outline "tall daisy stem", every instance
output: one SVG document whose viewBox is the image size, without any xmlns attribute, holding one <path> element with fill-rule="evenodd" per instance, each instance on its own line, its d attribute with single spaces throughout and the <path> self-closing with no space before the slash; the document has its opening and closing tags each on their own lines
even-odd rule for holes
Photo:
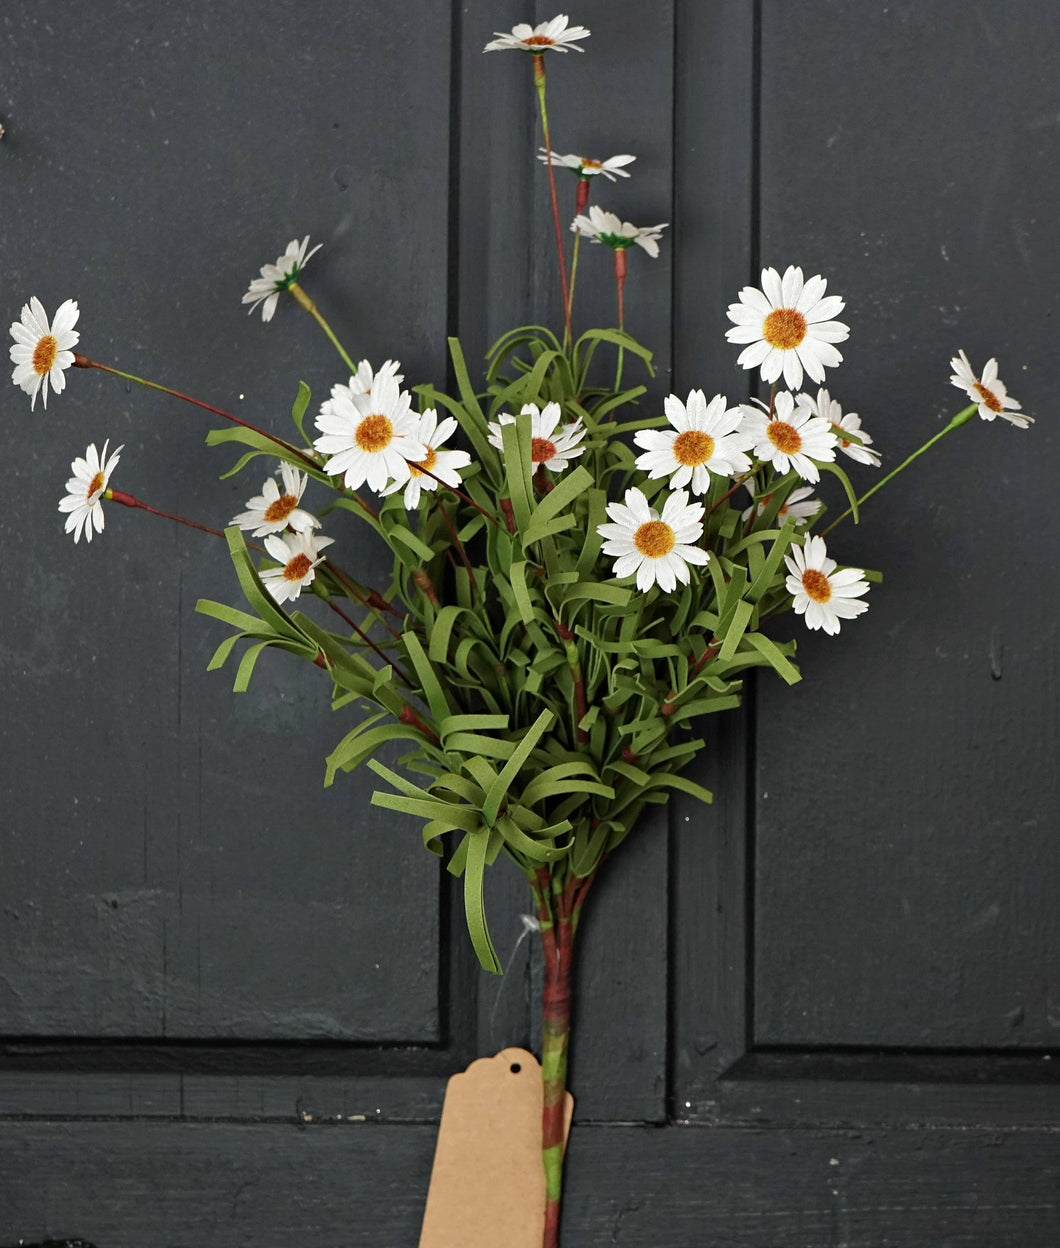
<svg viewBox="0 0 1060 1248">
<path fill-rule="evenodd" d="M 314 318 L 336 350 L 350 371 L 351 375 L 356 374 L 357 368 L 324 317 L 311 299 L 297 281 L 292 281 L 288 288 L 300 306 Z"/>
<path fill-rule="evenodd" d="M 614 256 L 614 269 L 616 282 L 619 330 L 624 334 L 624 286 L 627 270 L 626 248 L 615 248 L 613 252 Z M 624 358 L 624 348 L 620 345 L 618 351 L 618 355 L 615 380 L 613 389 L 615 393 L 620 392 Z"/>
<path fill-rule="evenodd" d="M 570 325 L 573 312 L 573 305 L 580 250 L 581 232 L 576 230 L 574 237 L 569 288 L 566 309 L 567 324 Z M 584 211 L 588 203 L 590 192 L 590 180 L 586 178 L 580 178 L 577 185 L 576 198 L 576 216 L 581 215 Z"/>
<path fill-rule="evenodd" d="M 547 166 L 555 232 L 565 321 L 565 347 L 569 347 L 572 339 L 570 301 L 567 278 L 564 246 L 552 160 L 552 152 L 546 104 L 546 75 L 543 54 L 534 54 L 532 58 L 534 83 L 537 93 L 543 130 L 544 145 L 548 154 Z"/>
<path fill-rule="evenodd" d="M 973 418 L 978 410 L 978 403 L 972 403 L 954 416 L 946 426 L 905 459 L 902 463 L 888 474 L 856 501 L 859 509 L 867 500 L 947 434 L 967 423 Z M 853 512 L 852 506 L 835 519 L 820 535 L 822 538 Z"/>
<path fill-rule="evenodd" d="M 109 366 L 104 365 L 85 356 L 75 353 L 74 366 L 85 368 L 94 368 L 177 398 L 254 432 L 266 438 L 319 471 L 320 465 L 317 460 L 280 438 L 267 432 L 231 413 L 168 387 Z"/>
<path fill-rule="evenodd" d="M 104 498 L 129 507 L 141 509 L 158 516 L 178 523 L 187 527 L 219 537 L 224 538 L 225 534 L 221 531 L 184 517 L 155 508 L 128 494 L 123 491 L 108 487 L 103 494 Z"/>
</svg>

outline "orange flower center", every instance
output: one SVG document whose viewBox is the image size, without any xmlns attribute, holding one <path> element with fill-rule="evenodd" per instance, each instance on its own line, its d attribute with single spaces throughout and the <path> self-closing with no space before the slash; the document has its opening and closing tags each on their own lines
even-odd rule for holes
<svg viewBox="0 0 1060 1248">
<path fill-rule="evenodd" d="M 58 344 L 56 338 L 50 334 L 40 338 L 33 352 L 32 365 L 35 373 L 41 376 L 46 375 L 54 365 L 58 352 Z"/>
<path fill-rule="evenodd" d="M 424 470 L 430 472 L 434 467 L 437 460 L 437 451 L 433 448 L 427 447 L 427 455 L 425 459 L 416 463 L 410 462 L 409 466 L 411 478 L 424 475 Z"/>
<path fill-rule="evenodd" d="M 86 498 L 91 499 L 93 495 L 104 488 L 106 484 L 106 477 L 103 471 L 99 471 L 94 475 L 89 484 Z"/>
<path fill-rule="evenodd" d="M 296 496 L 289 494 L 284 494 L 268 506 L 264 512 L 264 519 L 270 523 L 274 522 L 285 521 L 297 505 L 298 500 Z"/>
<path fill-rule="evenodd" d="M 540 34 L 534 34 L 522 41 L 529 46 L 549 46 L 553 45 L 555 41 L 546 35 Z"/>
<path fill-rule="evenodd" d="M 802 575 L 802 587 L 809 598 L 818 603 L 827 603 L 832 596 L 832 592 L 828 577 L 818 569 L 807 568 Z"/>
<path fill-rule="evenodd" d="M 545 463 L 555 457 L 557 448 L 554 442 L 546 438 L 534 437 L 531 443 L 531 452 L 532 462 L 536 464 Z"/>
<path fill-rule="evenodd" d="M 983 403 L 990 410 L 996 413 L 1002 412 L 1002 403 L 994 393 L 979 382 L 974 382 L 974 388 L 979 395 Z"/>
<path fill-rule="evenodd" d="M 303 553 L 299 553 L 285 565 L 283 576 L 287 581 L 301 581 L 312 568 L 312 563 L 308 556 Z"/>
<path fill-rule="evenodd" d="M 639 526 L 633 537 L 634 544 L 639 552 L 649 558 L 658 559 L 668 554 L 675 546 L 675 536 L 670 526 L 660 520 L 653 520 Z"/>
<path fill-rule="evenodd" d="M 767 433 L 770 441 L 778 450 L 785 454 L 790 455 L 797 453 L 802 445 L 802 438 L 798 431 L 791 425 L 783 421 L 773 420 L 767 425 Z"/>
<path fill-rule="evenodd" d="M 685 466 L 694 466 L 707 463 L 714 454 L 715 446 L 715 439 L 707 433 L 697 430 L 688 430 L 679 434 L 675 440 L 673 448 L 675 457 L 679 463 Z"/>
<path fill-rule="evenodd" d="M 597 160 L 590 158 L 581 158 L 581 167 L 584 169 L 590 169 L 597 170 L 602 169 L 603 165 L 602 161 Z"/>
<path fill-rule="evenodd" d="M 355 441 L 360 449 L 368 453 L 376 453 L 386 448 L 393 438 L 393 428 L 391 422 L 384 414 L 371 414 L 360 421 L 355 432 Z"/>
<path fill-rule="evenodd" d="M 765 319 L 763 327 L 763 336 L 770 345 L 781 350 L 792 350 L 802 343 L 807 331 L 807 324 L 804 316 L 795 309 L 783 308 L 773 310 Z"/>
</svg>

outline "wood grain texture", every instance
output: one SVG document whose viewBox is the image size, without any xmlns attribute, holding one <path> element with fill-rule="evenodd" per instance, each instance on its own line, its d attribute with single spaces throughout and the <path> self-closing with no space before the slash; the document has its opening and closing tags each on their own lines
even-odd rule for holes
<svg viewBox="0 0 1060 1248">
<path fill-rule="evenodd" d="M 8 384 L 0 396 L 4 462 L 25 509 L 2 518 L 4 549 L 20 546 L 19 573 L 4 580 L 0 678 L 6 691 L 0 795 L 0 1034 L 436 1042 L 439 1024 L 437 864 L 423 853 L 416 828 L 368 807 L 373 780 L 365 773 L 322 789 L 323 759 L 352 722 L 327 710 L 327 679 L 286 656 L 266 655 L 248 694 L 230 694 L 232 672 L 206 675 L 207 659 L 228 629 L 192 612 L 199 595 L 235 603 L 240 596 L 222 544 L 112 505 L 104 535 L 74 549 L 54 508 L 71 459 L 91 440 L 126 444 L 117 484 L 153 504 L 222 526 L 262 484 L 259 468 L 219 484 L 235 453 L 201 445 L 211 420 L 172 400 L 78 371 L 44 414 Z M 289 300 L 267 326 L 239 304 L 249 279 L 297 233 L 326 243 L 305 280 L 355 354 L 401 354 L 415 377 L 442 380 L 447 292 L 446 215 L 420 193 L 425 181 L 445 186 L 448 172 L 448 11 L 385 13 L 376 5 L 315 4 L 311 21 L 284 3 L 163 6 L 112 1 L 96 7 L 88 29 L 16 4 L 5 9 L 5 128 L 0 206 L 10 316 L 34 292 L 52 309 L 67 295 L 81 300 L 81 349 L 101 360 L 183 387 L 282 433 L 300 375 L 320 398 L 345 372 L 316 327 Z M 327 525 L 352 548 L 364 580 L 384 582 L 385 561 L 341 515 Z M 404 73 L 411 60 L 419 66 L 415 91 Z"/>
<path fill-rule="evenodd" d="M 934 1130 L 827 1132 L 584 1127 L 571 1133 L 564 1247 L 717 1248 L 925 1248 L 1013 1248 L 1054 1243 L 1060 1226 L 1055 1175 L 1060 1156 L 1056 1133 Z M 0 1134 L 0 1244 L 59 1235 L 80 1235 L 100 1248 L 154 1248 L 160 1241 L 188 1248 L 282 1248 L 309 1241 L 324 1248 L 413 1247 L 417 1239 L 434 1146 L 433 1128 L 356 1125 L 294 1126 L 33 1123 Z"/>
<path fill-rule="evenodd" d="M 893 467 L 965 402 L 948 383 L 950 357 L 962 346 L 978 366 L 997 355 L 1006 384 L 1039 422 L 1028 432 L 975 420 L 867 505 L 861 528 L 836 530 L 831 544 L 839 560 L 885 571 L 868 612 L 834 639 L 810 633 L 799 644 L 806 681 L 792 691 L 761 681 L 758 721 L 755 1035 L 764 1044 L 1049 1048 L 1060 1040 L 1057 892 L 1060 885 L 1056 631 L 1060 602 L 1054 568 L 1057 527 L 1052 485 L 1060 446 L 1051 413 L 1056 375 L 1055 330 L 1060 255 L 1051 226 L 1060 160 L 1060 92 L 1054 71 L 1060 36 L 1052 4 L 964 6 L 936 0 L 928 4 L 764 6 L 762 42 L 762 262 L 822 271 L 847 301 L 845 364 L 827 379 L 832 395 L 857 412 Z M 973 85 L 985 60 L 1005 64 L 1005 90 L 988 95 Z M 853 464 L 855 482 L 867 489 L 873 472 Z"/>
</svg>

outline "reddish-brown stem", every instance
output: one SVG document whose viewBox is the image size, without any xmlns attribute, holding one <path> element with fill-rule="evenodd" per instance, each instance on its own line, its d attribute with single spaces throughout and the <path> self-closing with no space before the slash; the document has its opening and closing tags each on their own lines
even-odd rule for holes
<svg viewBox="0 0 1060 1248">
<path fill-rule="evenodd" d="M 558 201 L 552 159 L 552 152 L 545 99 L 545 88 L 546 78 L 543 54 L 534 54 L 532 58 L 533 64 L 534 83 L 537 90 L 542 122 L 544 143 L 548 158 L 546 163 L 548 174 L 558 257 L 565 324 L 566 341 L 570 343 L 572 336 L 563 232 L 560 221 Z"/>
<path fill-rule="evenodd" d="M 224 539 L 225 534 L 221 531 L 175 514 L 155 508 L 124 492 L 113 488 L 108 488 L 104 493 L 104 497 L 126 506 L 141 509 L 150 513 Z"/>
<path fill-rule="evenodd" d="M 473 592 L 482 600 L 482 595 L 478 587 L 474 572 L 462 543 L 450 517 L 440 498 L 438 504 L 439 510 L 455 544 L 468 575 Z"/>
<path fill-rule="evenodd" d="M 487 510 L 480 505 L 463 490 L 446 482 L 419 463 L 414 465 L 419 473 L 428 477 L 459 497 L 493 524 L 499 526 L 497 519 Z"/>
<path fill-rule="evenodd" d="M 74 358 L 74 366 L 84 368 L 94 368 L 137 383 L 179 399 L 259 434 L 297 456 L 317 470 L 320 466 L 316 459 L 281 439 L 255 426 L 233 414 L 173 389 L 102 364 L 76 352 Z"/>
<path fill-rule="evenodd" d="M 533 475 L 533 484 L 538 491 L 543 495 L 550 493 L 554 487 L 554 483 L 549 478 L 547 470 L 542 462 L 535 471 Z"/>
<path fill-rule="evenodd" d="M 717 638 L 713 638 L 700 658 L 689 671 L 689 679 L 694 678 L 708 661 L 716 657 L 720 650 L 721 644 Z"/>
<path fill-rule="evenodd" d="M 626 248 L 614 248 L 614 267 L 616 282 L 618 310 L 618 319 L 619 329 L 624 331 L 624 283 L 627 271 Z"/>
<path fill-rule="evenodd" d="M 441 609 L 441 604 L 429 575 L 423 568 L 416 568 L 412 574 L 412 579 L 419 589 L 424 593 L 431 605 L 437 609 Z"/>
<path fill-rule="evenodd" d="M 440 744 L 438 735 L 424 723 L 414 708 L 405 704 L 398 717 L 400 722 L 413 727 L 420 731 L 424 736 L 435 744 Z"/>
<path fill-rule="evenodd" d="M 579 215 L 583 213 L 588 203 L 591 184 L 589 178 L 579 178 L 576 193 L 576 214 Z"/>
<path fill-rule="evenodd" d="M 516 526 L 511 498 L 501 498 L 499 501 L 508 529 L 509 533 L 514 535 L 516 531 Z"/>
<path fill-rule="evenodd" d="M 711 514 L 727 500 L 747 479 L 752 473 L 748 472 L 741 476 L 726 493 L 719 498 L 710 508 L 707 514 Z"/>
<path fill-rule="evenodd" d="M 394 609 L 374 590 L 367 593 L 363 592 L 361 588 L 329 559 L 325 558 L 324 565 L 327 570 L 348 592 L 354 599 L 367 609 L 386 610 L 400 618 L 400 613 Z M 387 620 L 381 618 L 380 622 L 395 639 L 400 639 L 400 634 L 391 626 Z"/>
<path fill-rule="evenodd" d="M 329 597 L 328 604 L 334 612 L 342 618 L 353 631 L 367 646 L 373 650 L 386 666 L 391 666 L 401 679 L 410 689 L 415 688 L 415 684 L 404 670 L 391 658 L 335 603 Z"/>
</svg>

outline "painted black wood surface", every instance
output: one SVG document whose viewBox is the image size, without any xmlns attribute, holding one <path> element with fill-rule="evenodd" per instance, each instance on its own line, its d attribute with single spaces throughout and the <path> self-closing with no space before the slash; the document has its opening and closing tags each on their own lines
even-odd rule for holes
<svg viewBox="0 0 1060 1248">
<path fill-rule="evenodd" d="M 577 1098 L 566 1223 L 568 1244 L 1049 1248 L 1060 1239 L 1057 931 L 1055 378 L 1060 21 L 1051 2 L 585 2 L 571 17 L 594 30 L 585 56 L 553 57 L 549 89 L 556 148 L 636 152 L 635 176 L 606 197 L 626 218 L 673 222 L 660 261 L 631 258 L 630 328 L 658 351 L 657 394 L 698 386 L 742 397 L 748 384 L 723 336 L 725 307 L 762 264 L 800 263 L 847 297 L 852 334 L 831 390 L 859 412 L 893 466 L 961 402 L 947 383 L 950 354 L 999 355 L 1005 380 L 1039 422 L 1027 433 L 975 421 L 886 492 L 842 538 L 842 558 L 885 570 L 867 614 L 835 638 L 799 642 L 806 680 L 792 691 L 761 681 L 743 712 L 713 726 L 701 778 L 717 793 L 711 810 L 679 800 L 610 863 L 586 923 L 572 1082 Z M 125 442 L 120 484 L 157 505 L 222 523 L 241 506 L 248 479 L 217 483 L 228 458 L 201 445 L 208 424 L 175 403 L 80 373 L 45 412 L 0 390 L 8 498 L 2 534 L 0 893 L 0 1244 L 78 1236 L 101 1248 L 415 1244 L 445 1077 L 479 1053 L 533 1040 L 536 969 L 524 942 L 503 982 L 478 976 L 447 890 L 415 829 L 368 806 L 368 775 L 321 790 L 322 759 L 344 727 L 323 713 L 323 676 L 282 660 L 264 666 L 245 696 L 203 670 L 219 633 L 189 609 L 198 596 L 235 599 L 228 562 L 209 542 L 112 507 L 101 539 L 73 549 L 54 510 L 70 459 L 92 439 Z M 340 376 L 310 321 L 288 305 L 265 327 L 238 305 L 248 279 L 295 234 L 326 243 L 306 281 L 360 355 L 400 355 L 411 378 L 444 380 L 444 334 L 458 331 L 476 357 L 499 331 L 557 306 L 526 69 L 513 55 L 481 56 L 489 32 L 553 14 L 512 3 L 117 3 L 92 5 L 92 22 L 11 0 L 1 19 L 0 241 L 10 319 L 27 296 L 79 298 L 86 351 L 282 427 L 299 376 L 319 395 Z M 527 898 L 520 878 L 499 872 L 489 897 L 502 957 L 514 948 Z M 610 282 L 585 264 L 586 308 L 610 317 Z"/>
</svg>

